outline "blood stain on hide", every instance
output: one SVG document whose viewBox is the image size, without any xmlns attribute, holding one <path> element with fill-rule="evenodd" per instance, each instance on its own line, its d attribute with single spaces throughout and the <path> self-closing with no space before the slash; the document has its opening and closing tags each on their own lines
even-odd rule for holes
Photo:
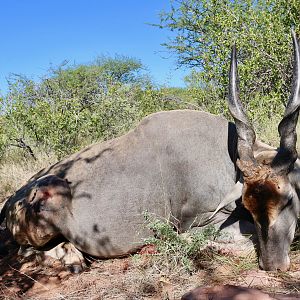
<svg viewBox="0 0 300 300">
<path fill-rule="evenodd" d="M 46 190 L 42 192 L 43 194 L 43 198 L 46 199 L 50 198 L 52 196 L 50 192 L 47 190 Z"/>
</svg>

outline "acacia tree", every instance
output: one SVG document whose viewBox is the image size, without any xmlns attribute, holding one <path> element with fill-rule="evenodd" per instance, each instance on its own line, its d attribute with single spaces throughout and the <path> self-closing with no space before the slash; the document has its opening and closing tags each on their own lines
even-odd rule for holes
<svg viewBox="0 0 300 300">
<path fill-rule="evenodd" d="M 300 0 L 174 0 L 170 10 L 160 14 L 160 27 L 171 30 L 175 35 L 164 46 L 178 54 L 178 64 L 194 68 L 193 72 L 187 79 L 188 83 L 202 92 L 203 101 L 209 102 L 214 100 L 214 104 L 209 104 L 219 112 L 224 109 L 223 101 L 227 93 L 229 57 L 231 46 L 235 43 L 238 49 L 239 73 L 241 80 L 241 94 L 244 99 L 251 99 L 251 106 L 247 108 L 253 113 L 260 105 L 259 100 L 262 96 L 268 98 L 263 102 L 268 109 L 268 115 L 280 113 L 283 106 L 279 103 L 285 103 L 290 84 L 291 74 L 291 55 L 292 47 L 290 33 L 292 26 L 300 35 Z"/>
<path fill-rule="evenodd" d="M 148 74 L 139 60 L 122 56 L 97 58 L 92 64 L 70 66 L 65 64 L 50 69 L 48 74 L 38 81 L 33 80 L 22 75 L 14 74 L 9 81 L 9 91 L 2 99 L 0 96 L 0 107 L 4 108 L 0 115 L 0 163 L 8 149 L 21 149 L 18 153 L 25 153 L 34 158 L 38 151 L 54 154 L 59 158 L 71 153 L 88 144 L 95 141 L 109 139 L 127 131 L 139 120 L 146 115 L 156 111 L 180 107 L 180 103 L 164 101 L 162 94 L 152 83 Z"/>
<path fill-rule="evenodd" d="M 13 146 L 24 149 L 34 157 L 33 148 L 42 147 L 47 151 L 53 152 L 59 157 L 76 150 L 81 146 L 94 140 L 108 138 L 117 134 L 128 127 L 133 123 L 137 108 L 134 97 L 144 86 L 149 80 L 141 62 L 137 59 L 121 56 L 98 58 L 92 63 L 88 65 L 78 65 L 70 66 L 66 64 L 50 69 L 48 74 L 39 81 L 35 81 L 22 75 L 14 74 L 9 79 L 9 90 L 0 103 L 4 109 L 0 119 L 0 158 L 6 148 Z"/>
</svg>

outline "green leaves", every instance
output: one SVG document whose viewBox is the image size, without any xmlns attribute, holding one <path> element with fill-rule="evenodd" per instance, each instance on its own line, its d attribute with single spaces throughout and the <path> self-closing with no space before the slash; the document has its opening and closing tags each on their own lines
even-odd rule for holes
<svg viewBox="0 0 300 300">
<path fill-rule="evenodd" d="M 38 82 L 21 75 L 12 75 L 9 82 L 9 92 L 3 99 L 2 106 L 4 110 L 0 120 L 1 125 L 0 134 L 0 157 L 8 149 L 15 147 L 20 147 L 20 140 L 35 151 L 45 151 L 50 154 L 54 152 L 58 158 L 74 152 L 80 148 L 95 141 L 110 139 L 126 132 L 147 114 L 165 109 L 178 108 L 180 104 L 164 101 L 162 92 L 154 88 L 141 63 L 137 60 L 117 55 L 115 58 L 100 57 L 94 63 L 87 65 L 72 66 L 64 65 L 50 70 L 48 74 Z"/>
<path fill-rule="evenodd" d="M 292 47 L 290 30 L 293 26 L 300 35 L 300 2 L 296 1 L 238 0 L 233 1 L 229 0 L 216 1 L 212 0 L 179 0 L 173 2 L 172 10 L 162 13 L 160 27 L 174 31 L 176 36 L 164 45 L 177 54 L 179 64 L 195 68 L 193 73 L 186 80 L 194 90 L 199 89 L 196 96 L 202 93 L 209 95 L 198 104 L 205 106 L 207 101 L 211 101 L 216 95 L 218 103 L 209 105 L 208 109 L 214 112 L 223 113 L 227 91 L 228 80 L 229 58 L 232 44 L 236 44 L 239 51 L 238 55 L 241 95 L 244 101 L 250 102 L 261 97 L 275 96 L 277 102 L 273 103 L 271 109 L 274 113 L 280 115 L 283 109 L 282 103 L 286 102 L 289 94 L 291 79 L 291 61 Z M 271 108 L 266 105 L 265 111 Z"/>
<path fill-rule="evenodd" d="M 178 269 L 179 273 L 183 270 L 190 272 L 194 271 L 198 260 L 204 260 L 205 253 L 205 249 L 209 243 L 209 242 L 220 236 L 219 231 L 213 226 L 208 226 L 204 228 L 195 228 L 183 234 L 180 234 L 178 228 L 169 220 L 161 220 L 154 215 L 147 212 L 143 213 L 146 222 L 146 226 L 153 234 L 153 236 L 145 240 L 146 244 L 154 245 L 158 253 L 156 255 L 159 260 L 160 264 L 158 264 L 159 268 L 164 268 L 166 267 L 174 271 Z"/>
</svg>

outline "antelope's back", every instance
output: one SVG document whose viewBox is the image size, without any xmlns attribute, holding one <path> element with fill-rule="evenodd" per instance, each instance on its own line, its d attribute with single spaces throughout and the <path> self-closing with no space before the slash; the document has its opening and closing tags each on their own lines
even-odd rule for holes
<svg viewBox="0 0 300 300">
<path fill-rule="evenodd" d="M 131 251 L 140 245 L 143 238 L 150 234 L 144 225 L 143 212 L 147 211 L 161 217 L 167 217 L 171 214 L 179 222 L 178 226 L 185 230 L 196 217 L 205 217 L 214 211 L 224 196 L 235 183 L 235 169 L 234 162 L 236 136 L 235 127 L 223 118 L 203 112 L 188 110 L 155 113 L 143 119 L 137 127 L 125 135 L 106 142 L 93 145 L 73 155 L 44 172 L 58 175 L 68 180 L 72 189 L 72 211 L 67 219 L 60 226 L 63 234 L 82 250 L 90 254 L 104 257 L 121 255 Z"/>
</svg>

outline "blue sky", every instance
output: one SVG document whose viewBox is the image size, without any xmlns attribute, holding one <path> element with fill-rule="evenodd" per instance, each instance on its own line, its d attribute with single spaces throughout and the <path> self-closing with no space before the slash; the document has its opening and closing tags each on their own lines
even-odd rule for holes
<svg viewBox="0 0 300 300">
<path fill-rule="evenodd" d="M 183 78 L 189 70 L 177 69 L 176 62 L 176 57 L 166 50 L 161 44 L 167 40 L 171 33 L 146 24 L 147 23 L 159 23 L 159 14 L 163 9 L 168 10 L 171 0 L 87 0 L 83 1 L 73 0 L 39 0 L 11 0 L 1 1 L 0 22 L 1 41 L 0 52 L 0 91 L 4 94 L 7 90 L 6 79 L 10 73 L 24 74 L 31 77 L 36 78 L 46 73 L 51 64 L 58 65 L 65 60 L 75 63 L 87 63 L 100 55 L 112 55 L 118 54 L 138 58 L 147 67 L 156 83 L 172 86 L 184 86 Z"/>
</svg>

